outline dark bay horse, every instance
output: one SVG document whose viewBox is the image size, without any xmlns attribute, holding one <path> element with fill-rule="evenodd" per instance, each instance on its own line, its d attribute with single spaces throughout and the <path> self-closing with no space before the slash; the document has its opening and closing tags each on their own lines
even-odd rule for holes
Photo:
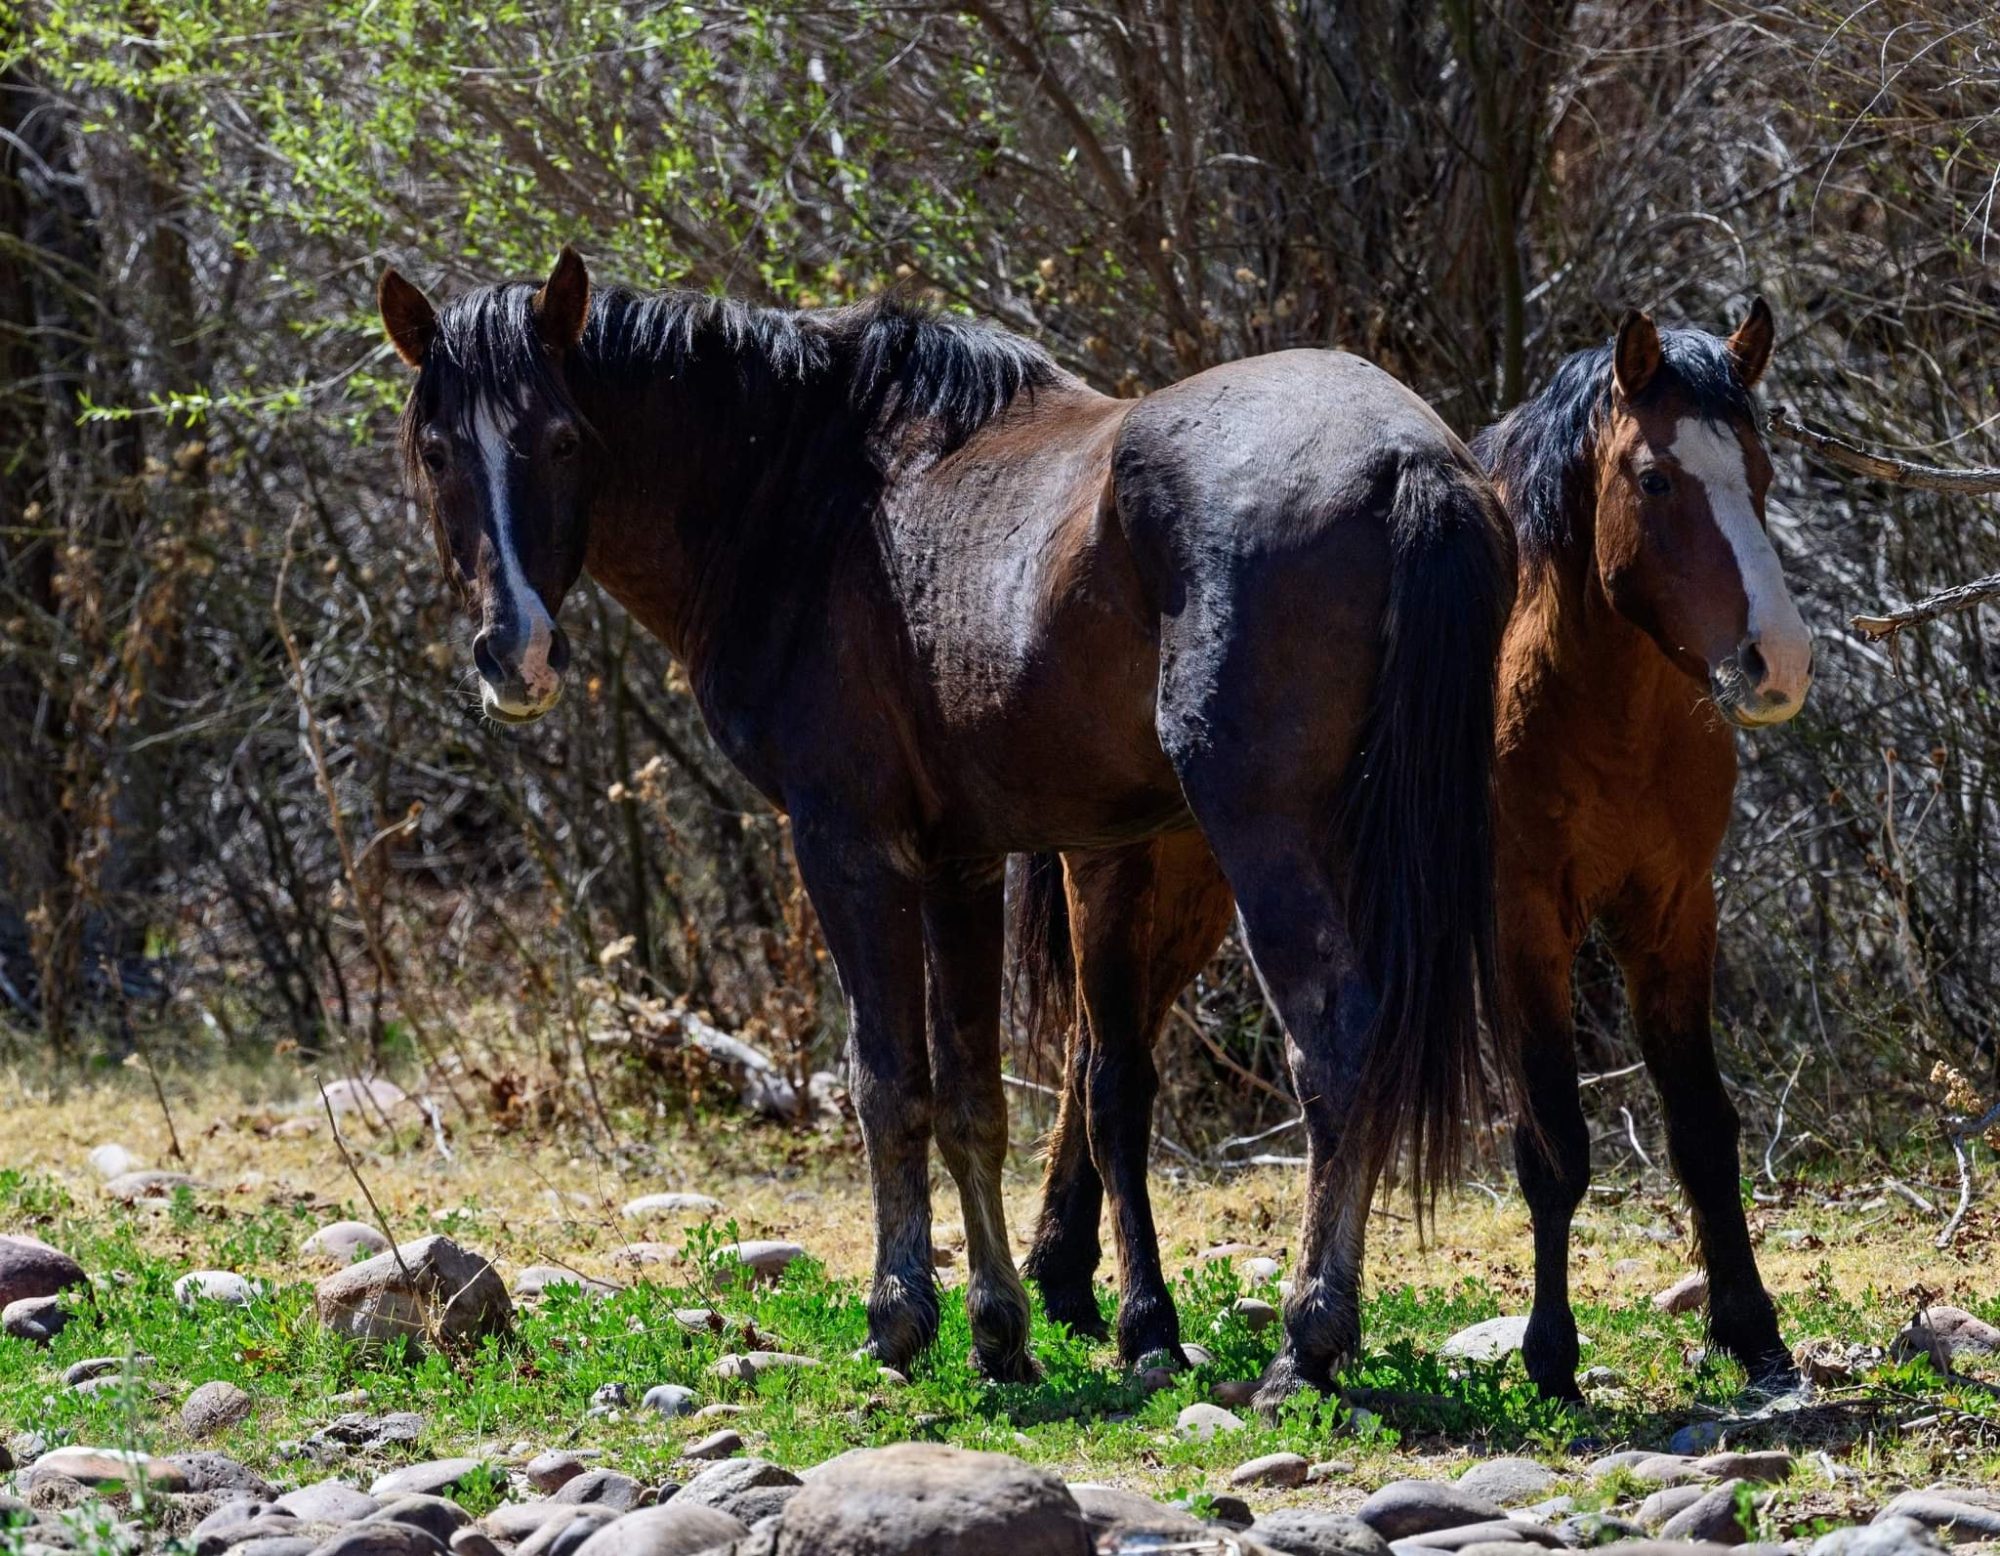
<svg viewBox="0 0 2000 1556">
<path fill-rule="evenodd" d="M 1773 349 L 1772 317 L 1760 299 L 1728 341 L 1628 315 L 1613 343 L 1569 357 L 1543 391 L 1475 443 L 1519 534 L 1520 583 L 1502 657 L 1496 767 L 1502 1051 L 1518 1060 L 1530 1128 L 1516 1130 L 1517 1165 L 1534 1224 L 1537 1288 L 1523 1356 L 1530 1376 L 1551 1396 L 1576 1398 L 1577 1337 L 1567 1287 L 1568 1231 L 1590 1170 L 1572 1027 L 1572 963 L 1591 925 L 1602 926 L 1621 963 L 1644 1060 L 1664 1105 L 1671 1159 L 1688 1198 L 1710 1283 L 1712 1337 L 1763 1385 L 1784 1385 L 1793 1373 L 1753 1256 L 1740 1199 L 1737 1115 L 1720 1081 L 1710 1026 L 1716 918 L 1710 875 L 1730 814 L 1737 770 L 1730 727 L 1775 724 L 1798 712 L 1811 679 L 1812 647 L 1762 524 L 1771 470 L 1750 397 Z M 1155 1074 L 1150 1052 L 1174 999 L 1215 950 L 1230 921 L 1230 883 L 1197 834 L 1182 832 L 1031 864 L 1020 892 L 1024 975 L 1049 1008 L 1075 1014 L 1037 1239 L 1026 1266 L 1053 1317 L 1101 1331 L 1092 1284 L 1100 1203 L 1109 1188 L 1119 1253 L 1123 1353 L 1177 1347 L 1178 1333 L 1142 1193 Z"/>
<path fill-rule="evenodd" d="M 1094 394 L 1018 337 L 890 302 L 796 314 L 695 295 L 597 291 L 568 249 L 545 281 L 480 288 L 438 310 L 392 270 L 378 290 L 388 336 L 416 373 L 403 428 L 411 480 L 481 621 L 473 652 L 491 717 L 530 720 L 556 702 L 566 657 L 559 610 L 585 569 L 681 660 L 714 738 L 783 812 L 848 1003 L 854 1095 L 869 1159 L 877 1224 L 869 1342 L 883 1362 L 903 1366 L 937 1334 L 927 1161 L 933 1134 L 963 1200 L 976 1363 L 996 1379 L 1028 1377 L 1028 1302 L 1009 1253 L 999 1185 L 1007 1132 L 999 1062 L 1006 855 L 1043 850 L 1110 850 L 1195 831 L 1231 881 L 1259 969 L 1290 1030 L 1300 1093 L 1313 1097 L 1301 1295 L 1288 1315 L 1283 1376 L 1324 1386 L 1358 1340 L 1360 1230 L 1379 1168 L 1406 1136 L 1431 1175 L 1449 1168 L 1476 1065 L 1475 984 L 1491 956 L 1494 667 L 1515 584 L 1513 537 L 1468 453 L 1423 403 L 1374 367 L 1339 353 L 1290 353 L 1215 369 L 1136 403 Z"/>
</svg>

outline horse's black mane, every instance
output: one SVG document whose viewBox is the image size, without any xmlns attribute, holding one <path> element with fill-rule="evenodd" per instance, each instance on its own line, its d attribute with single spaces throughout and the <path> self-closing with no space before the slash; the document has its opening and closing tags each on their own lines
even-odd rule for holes
<svg viewBox="0 0 2000 1556">
<path fill-rule="evenodd" d="M 1613 343 L 1576 352 L 1563 361 L 1540 394 L 1479 434 L 1472 444 L 1475 456 L 1503 491 L 1525 558 L 1534 564 L 1549 561 L 1571 541 L 1569 519 L 1575 494 L 1571 485 L 1584 468 L 1592 442 L 1611 401 Z M 1697 329 L 1661 330 L 1664 364 L 1646 397 L 1662 392 L 1671 383 L 1703 418 L 1718 421 L 1755 417 L 1754 403 L 1721 339 Z"/>
<path fill-rule="evenodd" d="M 829 383 L 843 389 L 845 402 L 872 436 L 889 436 L 918 422 L 945 447 L 957 444 L 1023 392 L 1052 382 L 1058 370 L 1042 348 L 995 326 L 922 308 L 892 294 L 840 309 L 793 311 L 688 291 L 645 293 L 609 286 L 594 291 L 576 368 L 592 383 L 625 384 L 664 374 L 731 373 L 748 389 Z M 474 391 L 569 398 L 536 334 L 530 283 L 507 283 L 466 293 L 442 308 L 427 363 Z"/>
</svg>

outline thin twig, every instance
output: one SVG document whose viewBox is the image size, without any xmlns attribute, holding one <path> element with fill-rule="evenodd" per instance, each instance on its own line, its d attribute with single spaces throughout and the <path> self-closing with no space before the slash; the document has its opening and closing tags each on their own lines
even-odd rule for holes
<svg viewBox="0 0 2000 1556">
<path fill-rule="evenodd" d="M 1297 1116 L 1269 1128 L 1250 1135 L 1230 1138 L 1221 1142 L 1214 1148 L 1214 1154 L 1221 1156 L 1232 1151 L 1260 1143 L 1277 1135 L 1301 1126 L 1305 1121 L 1302 1113 Z"/>
<path fill-rule="evenodd" d="M 1915 489 L 1960 495 L 1989 495 L 2000 492 L 2000 468 L 1975 467 L 1955 468 L 1920 464 L 1865 450 L 1795 419 L 1784 407 L 1773 409 L 1768 419 L 1770 432 L 1809 448 L 1837 467 L 1867 477 Z M 1966 610 L 2000 596 L 2000 573 L 1937 592 L 1910 606 L 1877 615 L 1855 615 L 1850 620 L 1855 630 L 1872 640 L 1886 639 L 1906 628 Z"/>
<path fill-rule="evenodd" d="M 1638 1140 L 1635 1120 L 1629 1107 L 1621 1107 L 1620 1111 L 1623 1117 L 1629 1142 L 1645 1168 L 1654 1169 L 1654 1163 Z"/>
<path fill-rule="evenodd" d="M 413 1276 L 402 1258 L 396 1237 L 385 1215 L 378 1204 L 346 1145 L 324 1086 L 316 1073 L 314 1079 L 319 1088 L 322 1101 L 336 1147 L 390 1245 L 390 1251 L 405 1280 L 412 1281 Z"/>
<path fill-rule="evenodd" d="M 1971 1206 L 1974 1185 L 1968 1144 L 1971 1140 L 2000 1123 L 2000 1104 L 1996 1104 L 1981 1118 L 1974 1120 L 1960 1120 L 1947 1124 L 1947 1135 L 1954 1153 L 1959 1175 L 1959 1197 L 1954 1212 L 1936 1239 L 1935 1246 L 1941 1250 L 1949 1247 Z"/>
<path fill-rule="evenodd" d="M 1901 1198 L 1926 1215 L 1936 1215 L 1937 1207 L 1924 1196 L 1908 1185 L 1895 1178 L 1884 1178 L 1883 1183 L 1884 1190 Z"/>
<path fill-rule="evenodd" d="M 344 881 L 354 903 L 366 946 L 382 984 L 403 997 L 403 984 L 371 907 L 371 899 L 360 879 L 357 862 L 342 815 L 339 798 L 326 753 L 321 726 L 310 696 L 306 670 L 285 612 L 285 595 L 293 554 L 293 539 L 303 514 L 296 514 L 286 530 L 272 597 L 272 618 L 290 669 L 304 729 L 307 752 L 326 807 Z M 462 1111 L 470 1112 L 428 1038 L 411 1000 L 404 996 L 400 1002 L 411 1032 Z"/>
<path fill-rule="evenodd" d="M 182 1147 L 164 1088 L 149 1050 L 139 1035 L 137 1026 L 132 1020 L 120 970 L 107 955 L 103 961 L 105 974 L 118 999 L 120 1016 L 126 1038 L 132 1043 L 135 1053 L 147 1074 L 168 1131 L 172 1157 L 184 1167 L 188 1165 L 188 1159 Z"/>
<path fill-rule="evenodd" d="M 1778 1101 L 1772 1133 L 1763 1156 L 1762 1170 L 1766 1179 L 1774 1184 L 1777 1182 L 1774 1171 L 1773 1154 L 1782 1140 L 1788 1100 L 1810 1051 L 1802 1051 Z"/>
<path fill-rule="evenodd" d="M 1172 1013 L 1188 1027 L 1215 1061 L 1239 1078 L 1260 1089 L 1289 1107 L 1297 1106 L 1296 1099 L 1239 1064 L 1217 1045 L 1198 1021 L 1178 1003 L 1171 1007 Z"/>
</svg>

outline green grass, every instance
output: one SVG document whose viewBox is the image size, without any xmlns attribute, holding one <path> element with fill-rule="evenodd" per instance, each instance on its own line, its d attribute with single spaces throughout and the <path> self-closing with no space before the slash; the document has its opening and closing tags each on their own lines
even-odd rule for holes
<svg viewBox="0 0 2000 1556">
<path fill-rule="evenodd" d="M 47 1351 L 0 1343 L 0 1418 L 32 1425 L 51 1441 L 172 1450 L 181 1444 L 172 1406 L 199 1382 L 226 1377 L 264 1401 L 258 1417 L 215 1445 L 269 1472 L 289 1472 L 281 1447 L 339 1413 L 325 1400 L 361 1392 L 369 1412 L 420 1411 L 427 1430 L 407 1456 L 441 1456 L 477 1444 L 589 1442 L 633 1475 L 667 1478 L 683 1443 L 713 1427 L 631 1409 L 615 1421 L 585 1416 L 603 1384 L 627 1384 L 634 1401 L 651 1385 L 670 1381 L 751 1409 L 734 1423 L 764 1456 L 798 1467 L 860 1445 L 923 1437 L 1045 1460 L 1076 1474 L 1124 1475 L 1138 1467 L 1187 1491 L 1213 1486 L 1237 1462 L 1265 1452 L 1379 1458 L 1405 1442 L 1564 1456 L 1574 1442 L 1662 1442 L 1674 1424 L 1737 1398 L 1743 1374 L 1721 1359 L 1687 1370 L 1683 1353 L 1701 1344 L 1697 1318 L 1663 1318 L 1646 1304 L 1579 1306 L 1587 1362 L 1615 1366 L 1625 1383 L 1587 1411 L 1542 1401 L 1514 1363 L 1447 1367 L 1435 1351 L 1452 1330 L 1500 1312 L 1500 1301 L 1477 1279 L 1443 1290 L 1386 1287 L 1365 1304 L 1368 1351 L 1347 1382 L 1391 1401 L 1358 1433 L 1345 1405 L 1304 1395 L 1267 1423 L 1243 1411 L 1247 1430 L 1202 1445 L 1174 1435 L 1175 1414 L 1223 1380 L 1256 1377 L 1275 1349 L 1276 1329 L 1254 1335 L 1229 1307 L 1247 1293 L 1277 1302 L 1275 1286 L 1246 1286 L 1229 1262 L 1195 1265 L 1175 1286 L 1184 1334 L 1215 1357 L 1154 1395 L 1117 1367 L 1113 1352 L 1036 1316 L 1037 1384 L 993 1387 L 971 1376 L 965 1309 L 945 1290 L 939 1345 L 914 1364 L 907 1387 L 887 1384 L 853 1351 L 867 1339 L 863 1289 L 800 1259 L 778 1285 L 744 1289 L 722 1281 L 709 1250 L 737 1235 L 733 1225 L 690 1235 L 680 1284 L 640 1284 L 606 1299 L 562 1287 L 519 1315 L 512 1335 L 457 1354 L 366 1351 L 331 1337 L 314 1321 L 310 1280 L 281 1280 L 247 1308 L 175 1304 L 171 1282 L 187 1268 L 280 1267 L 322 1217 L 291 1209 L 223 1215 L 182 1196 L 163 1220 L 119 1210 L 84 1217 L 59 1187 L 0 1173 L 7 1224 L 33 1224 L 107 1279 L 89 1311 Z M 1889 1300 L 1827 1297 L 1788 1301 L 1784 1318 L 1791 1334 L 1882 1334 L 1897 1318 Z M 1923 1367 L 1885 1368 L 1876 1382 L 1894 1398 L 1921 1398 L 1996 1427 L 1992 1397 L 1947 1388 Z M 83 1396 L 57 1382 L 69 1362 L 102 1353 L 155 1358 L 125 1391 Z M 711 1376 L 722 1353 L 759 1347 L 804 1351 L 823 1365 L 740 1384 Z M 693 1333 L 674 1322 L 674 1309 L 711 1304 L 733 1321 L 724 1334 Z M 478 1247 L 477 1216 L 453 1216 L 454 1230 Z M 151 1384 L 165 1386 L 171 1402 L 155 1404 Z"/>
<path fill-rule="evenodd" d="M 1411 1472 L 1410 1453 L 1523 1451 L 1574 1473 L 1595 1453 L 1626 1444 L 1663 1447 L 1674 1427 L 1736 1401 L 1745 1380 L 1728 1361 L 1685 1362 L 1703 1341 L 1697 1317 L 1663 1317 L 1642 1300 L 1579 1303 L 1585 1364 L 1615 1367 L 1623 1382 L 1574 1410 L 1540 1399 L 1513 1358 L 1493 1365 L 1446 1366 L 1436 1350 L 1455 1329 L 1502 1312 L 1501 1297 L 1477 1277 L 1444 1288 L 1389 1285 L 1370 1294 L 1363 1313 L 1368 1352 L 1345 1379 L 1371 1406 L 1361 1425 L 1340 1401 L 1301 1395 L 1268 1423 L 1244 1409 L 1245 1430 L 1201 1444 L 1176 1435 L 1175 1415 L 1221 1382 L 1255 1377 L 1270 1359 L 1278 1332 L 1253 1333 L 1230 1308 L 1244 1294 L 1279 1301 L 1275 1284 L 1247 1285 L 1228 1261 L 1193 1264 L 1175 1283 L 1183 1333 L 1214 1357 L 1155 1394 L 1119 1368 L 1111 1347 L 1073 1336 L 1036 1313 L 1034 1348 L 1042 1377 L 1033 1385 L 988 1386 L 969 1370 L 970 1338 L 958 1284 L 943 1291 L 941 1340 L 896 1386 L 851 1354 L 866 1340 L 865 1290 L 802 1258 L 773 1286 L 744 1287 L 714 1260 L 713 1248 L 736 1237 L 734 1224 L 690 1233 L 675 1284 L 642 1283 L 604 1299 L 564 1286 L 518 1314 L 513 1334 L 455 1354 L 366 1351 L 326 1334 L 313 1319 L 310 1279 L 280 1280 L 248 1307 L 178 1305 L 171 1286 L 189 1268 L 288 1269 L 301 1240 L 330 1217 L 327 1205 L 231 1210 L 184 1195 L 162 1213 L 78 1205 L 58 1183 L 0 1172 L 0 1226 L 37 1232 L 101 1275 L 95 1303 L 47 1351 L 0 1339 L 0 1421 L 61 1441 L 172 1452 L 190 1447 L 177 1422 L 178 1402 L 200 1382 L 226 1378 L 260 1400 L 253 1420 L 210 1444 L 274 1478 L 296 1483 L 329 1472 L 287 1448 L 346 1410 L 420 1412 L 426 1424 L 419 1442 L 337 1466 L 362 1482 L 394 1462 L 482 1450 L 502 1459 L 516 1445 L 597 1447 L 605 1463 L 647 1480 L 687 1477 L 680 1449 L 719 1423 L 657 1417 L 636 1404 L 647 1387 L 674 1382 L 748 1410 L 730 1423 L 759 1455 L 799 1468 L 855 1447 L 922 1438 L 1019 1455 L 1080 1479 L 1113 1480 L 1199 1500 L 1223 1491 L 1234 1464 L 1276 1450 L 1354 1461 L 1361 1487 Z M 1950 1385 L 1919 1364 L 1884 1368 L 1822 1409 L 1734 1432 L 1733 1445 L 1823 1448 L 1878 1481 L 2000 1473 L 2000 1408 L 1988 1392 Z M 1903 1293 L 1840 1296 L 1829 1278 L 1780 1301 L 1786 1334 L 1886 1341 L 1908 1309 Z M 1827 1482 L 1809 1467 L 1757 1515 L 1766 1531 L 1823 1521 Z M 758 1348 L 803 1351 L 824 1365 L 741 1383 L 719 1381 L 710 1370 L 725 1352 Z M 63 1368 L 89 1355 L 151 1356 L 123 1390 L 86 1396 L 60 1386 Z M 430 1219 L 482 1252 L 503 1232 L 474 1209 Z M 686 1330 L 673 1311 L 711 1305 L 731 1320 L 723 1334 Z M 588 1415 L 598 1390 L 624 1383 L 633 1404 L 614 1419 Z M 1937 1432 L 1897 1435 L 1892 1417 L 1924 1409 L 1950 1418 Z M 1636 1489 L 1616 1481 L 1588 1486 L 1582 1505 L 1604 1507 Z M 468 1494 L 481 1507 L 498 1496 L 498 1482 Z"/>
</svg>

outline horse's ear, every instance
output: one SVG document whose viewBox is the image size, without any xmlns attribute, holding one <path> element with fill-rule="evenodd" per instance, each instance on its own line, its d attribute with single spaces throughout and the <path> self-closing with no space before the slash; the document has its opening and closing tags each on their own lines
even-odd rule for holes
<svg viewBox="0 0 2000 1556">
<path fill-rule="evenodd" d="M 1619 392 L 1629 401 L 1642 394 L 1661 366 L 1663 355 L 1658 330 L 1649 316 L 1636 310 L 1629 310 L 1620 322 L 1614 349 L 1614 382 Z"/>
<path fill-rule="evenodd" d="M 1727 341 L 1727 348 L 1740 379 L 1746 388 L 1753 388 L 1766 370 L 1774 347 L 1775 329 L 1772 313 L 1764 298 L 1760 295 L 1753 299 L 1749 312 Z"/>
<path fill-rule="evenodd" d="M 534 312 L 545 342 L 558 354 L 566 352 L 581 339 L 588 316 L 590 296 L 590 280 L 584 262 L 572 247 L 565 243 L 548 278 L 534 298 Z"/>
<path fill-rule="evenodd" d="M 412 368 L 419 368 L 436 331 L 437 319 L 435 311 L 422 291 L 392 267 L 383 272 L 377 291 L 378 309 L 390 341 L 403 361 Z"/>
</svg>

